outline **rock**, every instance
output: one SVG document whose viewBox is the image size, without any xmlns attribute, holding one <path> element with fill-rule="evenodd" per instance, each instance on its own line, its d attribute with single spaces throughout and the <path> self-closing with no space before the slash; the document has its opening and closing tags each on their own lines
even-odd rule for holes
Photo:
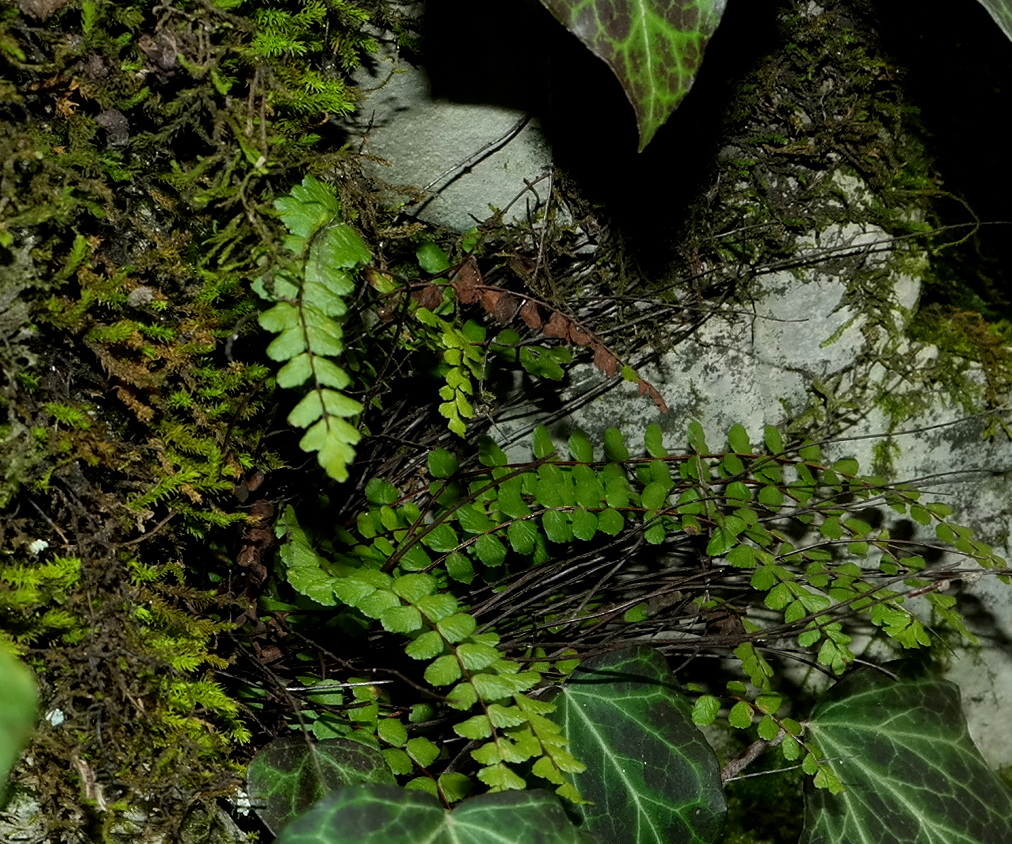
<svg viewBox="0 0 1012 844">
<path fill-rule="evenodd" d="M 506 211 L 506 221 L 525 218 L 527 184 L 544 179 L 551 167 L 551 153 L 536 121 L 522 111 L 498 106 L 455 102 L 433 98 L 425 70 L 388 54 L 384 59 L 355 76 L 360 88 L 371 92 L 346 125 L 358 138 L 363 152 L 378 159 L 371 164 L 374 176 L 388 183 L 421 189 L 424 198 L 409 205 L 408 213 L 428 222 L 463 232 L 500 211 Z M 548 188 L 546 183 L 539 196 L 542 202 Z"/>
</svg>

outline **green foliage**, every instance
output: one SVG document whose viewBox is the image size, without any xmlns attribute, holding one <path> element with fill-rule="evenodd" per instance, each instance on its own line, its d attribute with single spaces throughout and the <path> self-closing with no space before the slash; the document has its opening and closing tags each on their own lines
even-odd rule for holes
<svg viewBox="0 0 1012 844">
<path fill-rule="evenodd" d="M 458 328 L 451 322 L 423 308 L 418 308 L 414 314 L 419 323 L 433 330 L 430 336 L 442 349 L 442 355 L 445 365 L 445 385 L 440 388 L 439 395 L 443 401 L 439 406 L 439 413 L 448 420 L 448 428 L 460 437 L 465 436 L 467 421 L 475 416 L 474 401 L 475 383 L 484 376 L 485 354 L 483 346 L 486 334 L 484 327 L 470 320 Z"/>
<path fill-rule="evenodd" d="M 308 429 L 299 444 L 304 451 L 315 451 L 328 476 L 344 482 L 362 433 L 352 422 L 364 412 L 362 404 L 343 391 L 357 388 L 372 395 L 373 406 L 380 406 L 385 385 L 377 382 L 377 351 L 386 342 L 375 336 L 375 325 L 359 313 L 350 338 L 344 324 L 349 315 L 346 299 L 355 291 L 363 298 L 375 294 L 376 309 L 388 313 L 402 306 L 412 318 L 411 329 L 391 336 L 383 354 L 418 367 L 417 352 L 435 353 L 441 359 L 435 373 L 444 383 L 438 388 L 438 411 L 454 434 L 464 438 L 469 421 L 475 418 L 478 386 L 486 379 L 490 352 L 509 360 L 520 337 L 512 330 L 501 332 L 490 349 L 485 326 L 460 314 L 465 304 L 453 296 L 454 283 L 438 277 L 426 283 L 427 296 L 407 295 L 408 281 L 369 269 L 369 285 L 359 285 L 358 271 L 372 260 L 370 250 L 350 225 L 341 221 L 341 205 L 332 188 L 309 175 L 303 183 L 275 202 L 289 234 L 285 241 L 286 255 L 253 285 L 255 291 L 274 305 L 259 315 L 260 326 L 278 335 L 267 347 L 268 356 L 283 365 L 276 375 L 280 387 L 309 389 L 287 418 L 291 425 Z M 562 365 L 572 361 L 572 353 L 565 347 L 522 346 L 519 352 L 520 363 L 532 375 L 558 381 L 563 377 Z M 414 252 L 420 270 L 436 276 L 452 268 L 447 254 L 437 245 L 425 240 Z"/>
<path fill-rule="evenodd" d="M 276 833 L 328 793 L 349 785 L 376 783 L 393 783 L 393 776 L 379 751 L 356 741 L 336 738 L 310 743 L 301 737 L 285 737 L 271 742 L 251 763 L 247 772 L 248 792 L 258 814 L 270 831 Z"/>
<path fill-rule="evenodd" d="M 0 564 L 0 616 L 5 631 L 20 644 L 30 644 L 56 635 L 69 644 L 79 642 L 85 632 L 81 621 L 65 609 L 67 601 L 76 588 L 81 578 L 81 562 L 80 558 L 41 554 L 34 559 L 10 560 Z"/>
<path fill-rule="evenodd" d="M 209 673 L 209 669 L 226 668 L 228 661 L 215 653 L 216 639 L 233 628 L 231 624 L 210 618 L 193 610 L 221 602 L 215 593 L 186 587 L 184 570 L 177 564 L 145 564 L 135 560 L 126 560 L 133 583 L 139 587 L 133 614 L 132 642 L 147 666 L 139 673 L 154 686 L 154 698 L 157 702 L 158 737 L 152 740 L 155 746 L 173 756 L 185 749 L 196 759 L 216 759 L 229 745 L 246 743 L 251 735 L 238 704 Z M 190 608 L 180 608 L 173 599 L 184 594 Z M 164 666 L 167 670 L 153 671 L 151 665 Z"/>
<path fill-rule="evenodd" d="M 557 803 L 544 792 L 504 793 L 468 799 L 449 814 L 418 792 L 388 786 L 360 785 L 381 774 L 382 756 L 359 745 L 283 740 L 265 750 L 250 768 L 251 796 L 268 803 L 260 812 L 281 833 L 277 841 L 355 844 L 391 839 L 402 827 L 416 838 L 424 830 L 435 840 L 485 841 L 508 830 L 506 841 L 529 841 L 528 825 L 538 823 L 539 840 L 661 844 L 711 844 L 722 840 L 726 806 L 722 777 L 710 745 L 690 720 L 690 704 L 660 653 L 640 646 L 587 661 L 557 693 L 558 719 L 569 743 L 588 759 L 588 769 L 576 777 L 582 792 L 594 800 L 572 807 L 568 821 Z M 800 844 L 819 841 L 926 842 L 937 840 L 998 844 L 1006 839 L 1012 798 L 968 737 L 954 686 L 912 672 L 903 666 L 896 673 L 863 668 L 832 687 L 819 703 L 805 728 L 787 723 L 764 743 L 775 746 L 795 728 L 808 753 L 802 764 L 815 783 L 805 795 L 805 827 Z M 304 814 L 299 813 L 309 796 L 336 782 L 337 786 Z M 452 818 L 457 837 L 452 839 L 441 827 Z M 882 719 L 882 712 L 903 713 L 899 719 Z M 322 764 L 308 764 L 315 755 Z"/>
<path fill-rule="evenodd" d="M 348 224 L 335 222 L 342 209 L 333 193 L 311 175 L 275 203 L 290 234 L 284 244 L 291 257 L 284 266 L 274 268 L 270 279 L 260 278 L 254 288 L 275 305 L 258 316 L 261 326 L 278 335 L 266 349 L 271 359 L 284 364 L 276 375 L 280 387 L 309 389 L 288 416 L 290 425 L 307 429 L 299 445 L 304 451 L 317 452 L 320 465 L 335 480 L 344 481 L 361 433 L 347 420 L 359 416 L 363 405 L 342 392 L 351 382 L 350 377 L 336 362 L 344 350 L 342 320 L 348 310 L 344 298 L 353 292 L 356 283 L 351 271 L 368 262 L 371 256 L 367 246 Z"/>
<path fill-rule="evenodd" d="M 1007 0 L 978 0 L 980 2 L 1009 39 L 1012 40 L 1012 4 Z"/>
<path fill-rule="evenodd" d="M 689 703 L 680 690 L 662 655 L 655 651 L 639 649 L 584 662 L 554 698 L 559 706 L 558 719 L 577 756 L 587 764 L 587 770 L 577 775 L 574 782 L 588 802 L 575 807 L 583 829 L 596 834 L 601 841 L 672 842 L 718 841 L 727 809 L 716 758 L 709 744 L 692 722 Z"/>
<path fill-rule="evenodd" d="M 540 0 L 541 4 L 591 51 L 606 63 L 621 85 L 636 114 L 641 152 L 689 92 L 702 61 L 705 46 L 721 21 L 726 5 L 725 0 L 694 0 L 690 3 L 671 4 L 662 0 Z M 1012 40 L 1012 4 L 1007 0 L 979 0 L 1005 34 Z"/>
<path fill-rule="evenodd" d="M 921 676 L 896 662 L 881 671 L 864 668 L 835 685 L 815 708 L 807 724 L 808 737 L 824 761 L 806 798 L 806 816 L 802 844 L 864 840 L 881 842 L 940 841 L 982 844 L 1007 840 L 1012 809 L 1012 793 L 991 769 L 969 737 L 957 687 L 948 682 Z"/>
<path fill-rule="evenodd" d="M 354 478 L 347 496 L 365 502 L 347 523 L 288 508 L 281 518 L 280 583 L 257 608 L 255 568 L 271 564 L 263 528 L 238 505 L 248 471 L 285 463 L 269 446 L 270 371 L 242 354 L 257 311 L 247 281 L 259 276 L 278 387 L 301 393 L 288 418 L 331 479 L 346 479 L 368 411 L 381 410 L 390 361 L 412 376 L 435 356 L 442 417 L 461 438 L 476 417 L 490 359 L 516 361 L 532 376 L 559 381 L 572 355 L 564 346 L 531 346 L 504 330 L 489 344 L 480 323 L 467 320 L 453 259 L 437 245 L 388 227 L 358 180 L 351 156 L 327 146 L 328 115 L 348 113 L 357 98 L 343 76 L 373 44 L 371 33 L 397 17 L 381 0 L 214 0 L 195 18 L 192 5 L 71 1 L 43 25 L 12 6 L 0 20 L 2 156 L 8 165 L 0 199 L 2 357 L 4 503 L 25 483 L 55 496 L 56 510 L 6 521 L 0 604 L 5 630 L 34 651 L 55 704 L 79 706 L 75 749 L 126 779 L 134 795 L 220 792 L 233 747 L 250 737 L 240 709 L 211 673 L 227 665 L 217 646 L 235 613 L 227 589 L 250 598 L 240 617 L 254 629 L 265 606 L 282 607 L 295 627 L 308 609 L 332 637 L 362 653 L 396 654 L 408 682 L 393 693 L 369 671 L 306 697 L 304 720 L 315 736 L 358 741 L 371 774 L 437 795 L 447 808 L 483 786 L 496 791 L 548 784 L 575 805 L 588 785 L 578 731 L 569 732 L 542 691 L 575 671 L 579 654 L 600 644 L 581 635 L 642 636 L 660 622 L 658 602 L 629 586 L 577 600 L 556 566 L 604 549 L 695 550 L 688 571 L 713 573 L 704 590 L 687 589 L 682 621 L 708 653 L 734 653 L 743 678 L 706 692 L 692 707 L 665 688 L 658 696 L 685 722 L 726 723 L 772 744 L 828 786 L 835 782 L 798 722 L 782 714 L 771 642 L 784 637 L 836 673 L 851 665 L 850 615 L 861 614 L 901 649 L 937 641 L 936 628 L 906 610 L 912 592 L 933 606 L 933 621 L 966 632 L 932 565 L 866 512 L 883 504 L 935 533 L 939 544 L 998 568 L 992 552 L 914 491 L 860 476 L 852 462 L 827 466 L 813 449 L 788 452 L 778 431 L 767 429 L 764 452 L 736 425 L 726 449 L 710 450 L 698 425 L 689 430 L 690 455 L 671 455 L 656 428 L 648 429 L 642 458 L 613 430 L 599 444 L 576 432 L 568 440 L 568 459 L 546 431 L 537 431 L 532 462 L 513 466 L 491 441 L 480 443 L 481 469 L 469 453 L 429 452 L 429 477 Z M 714 2 L 691 27 L 671 8 L 645 16 L 619 52 L 606 46 L 636 106 L 643 145 L 685 93 L 722 6 Z M 445 811 L 429 801 L 398 813 L 398 822 L 498 831 L 506 814 L 563 840 L 580 840 L 550 799 L 514 791 Z M 353 753 L 297 759 L 287 818 L 339 779 L 313 793 L 305 776 Z M 524 576 L 548 590 L 530 611 L 504 600 Z M 33 750 L 39 768 L 59 769 L 67 748 L 45 743 Z M 637 55 L 663 56 L 664 87 L 640 75 Z M 80 790 L 75 782 L 49 805 L 51 817 L 67 818 Z M 309 176 L 285 197 L 275 198 L 309 169 L 332 178 L 342 195 Z M 615 689 L 581 689 L 578 679 L 564 695 L 608 700 Z M 399 792 L 370 791 L 361 805 L 404 803 Z M 243 561 L 234 566 L 237 539 L 213 529 L 242 525 Z M 742 629 L 716 636 L 709 619 L 736 619 Z M 398 263 L 396 238 L 410 239 L 415 261 Z M 587 4 L 546 3 L 559 17 Z M 600 756 L 618 760 L 622 749 L 598 741 Z M 459 247 L 470 254 L 479 242 L 473 233 Z M 289 233 L 279 249 L 278 217 Z"/>
<path fill-rule="evenodd" d="M 32 732 L 35 723 L 38 694 L 35 679 L 30 670 L 10 653 L 5 644 L 0 643 L 0 799 L 2 799 L 7 777 Z"/>
<path fill-rule="evenodd" d="M 572 825 L 555 799 L 547 793 L 534 791 L 483 795 L 468 801 L 452 811 L 446 810 L 430 795 L 389 786 L 375 785 L 351 789 L 340 789 L 322 800 L 308 812 L 288 826 L 277 839 L 278 844 L 308 844 L 312 842 L 378 844 L 391 841 L 426 841 L 436 844 L 473 844 L 502 839 L 504 829 L 508 829 L 509 841 L 542 841 L 548 844 L 592 844 L 595 840 Z"/>
<path fill-rule="evenodd" d="M 562 455 L 545 428 L 534 431 L 532 463 L 508 465 L 505 454 L 487 438 L 479 448 L 480 467 L 462 476 L 457 460 L 445 449 L 431 453 L 429 489 L 413 496 L 375 477 L 366 485 L 367 506 L 349 526 L 332 533 L 308 531 L 289 507 L 279 527 L 284 580 L 299 594 L 334 613 L 338 628 L 398 638 L 405 656 L 422 664 L 421 679 L 442 699 L 441 714 L 456 735 L 469 740 L 472 777 L 493 791 L 518 790 L 539 779 L 573 802 L 582 802 L 585 765 L 621 768 L 621 760 L 602 761 L 596 748 L 571 746 L 572 731 L 565 729 L 577 712 L 539 698 L 535 690 L 572 670 L 567 655 L 527 651 L 528 667 L 523 670 L 495 631 L 479 629 L 467 598 L 481 581 L 494 586 L 568 556 L 581 546 L 623 535 L 641 538 L 646 546 L 673 547 L 689 538 L 698 544 L 698 558 L 687 565 L 712 573 L 693 600 L 693 617 L 726 614 L 738 619 L 738 634 L 699 639 L 700 646 L 732 652 L 742 677 L 726 683 L 726 724 L 780 745 L 828 787 L 837 783 L 801 738 L 801 724 L 779 714 L 783 699 L 765 641 L 794 639 L 795 650 L 839 675 L 855 662 L 851 629 L 863 618 L 879 629 L 884 640 L 899 650 L 927 647 L 939 634 L 904 605 L 914 591 L 933 608 L 935 624 L 969 636 L 951 598 L 936 586 L 945 571 L 928 564 L 913 541 L 893 541 L 890 520 L 872 515 L 882 507 L 931 531 L 926 539 L 1003 574 L 1006 564 L 966 529 L 948 521 L 949 507 L 921 500 L 919 491 L 860 474 L 856 460 L 825 461 L 817 444 L 789 446 L 773 426 L 764 430 L 764 447 L 755 447 L 741 425 L 730 428 L 726 449 L 714 452 L 696 422 L 688 430 L 690 452 L 671 455 L 655 425 L 644 433 L 645 457 L 634 457 L 617 429 L 607 432 L 600 453 L 582 432 L 573 432 Z M 330 730 L 394 752 L 386 755 L 392 771 L 413 787 L 441 794 L 438 766 L 447 762 L 439 750 L 423 764 L 398 750 L 417 729 L 380 693 L 367 714 L 355 708 L 331 714 Z M 677 723 L 713 724 L 723 704 L 719 695 L 707 694 L 678 714 Z M 566 623 L 576 643 L 581 629 L 596 630 L 601 601 L 592 595 Z M 539 626 L 507 615 L 497 622 L 512 638 L 537 642 Z M 648 609 L 622 617 L 629 638 L 654 621 Z M 628 717 L 649 722 L 652 696 L 643 693 L 644 714 L 627 704 Z"/>
<path fill-rule="evenodd" d="M 691 3 L 675 4 L 654 0 L 616 4 L 597 0 L 541 0 L 542 4 L 592 52 L 606 62 L 621 84 L 636 114 L 641 151 L 688 93 L 702 59 L 705 46 L 721 19 L 725 4 L 719 0 L 695 0 Z"/>
<path fill-rule="evenodd" d="M 477 623 L 448 592 L 440 591 L 438 577 L 419 571 L 432 565 L 428 551 L 448 551 L 457 544 L 456 532 L 446 522 L 425 533 L 418 544 L 406 543 L 396 548 L 385 534 L 389 524 L 397 535 L 405 525 L 405 517 L 416 517 L 417 509 L 407 505 L 395 510 L 384 502 L 373 511 L 376 521 L 367 515 L 358 526 L 370 544 L 325 556 L 316 551 L 290 508 L 282 525 L 288 538 L 280 553 L 287 567 L 286 578 L 295 589 L 322 606 L 345 605 L 390 633 L 406 636 L 405 655 L 426 663 L 423 680 L 441 693 L 449 709 L 478 714 L 458 720 L 453 729 L 459 736 L 481 743 L 470 754 L 479 765 L 476 776 L 493 791 L 524 788 L 527 781 L 512 768 L 533 759 L 541 760 L 536 774 L 554 784 L 562 795 L 577 797 L 564 775 L 582 768 L 567 751 L 557 728 L 544 717 L 555 707 L 532 699 L 523 693 L 542 682 L 540 672 L 522 669 L 502 653 L 496 633 L 476 633 Z M 498 558 L 506 549 L 490 536 L 487 547 L 475 542 L 485 560 Z M 421 777 L 414 786 L 434 790 L 438 784 L 419 763 Z M 382 736 L 382 722 L 372 716 L 370 725 L 378 742 L 391 743 Z M 391 574 L 384 570 L 389 558 L 400 558 Z M 412 758 L 406 772 L 410 772 L 418 760 Z M 361 713 L 352 715 L 362 728 Z M 374 493 L 373 502 L 383 499 Z"/>
</svg>

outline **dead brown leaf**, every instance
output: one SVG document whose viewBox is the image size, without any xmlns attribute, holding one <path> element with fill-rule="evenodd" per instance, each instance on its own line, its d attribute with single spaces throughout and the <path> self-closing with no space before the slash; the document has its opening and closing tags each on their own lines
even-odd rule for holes
<svg viewBox="0 0 1012 844">
<path fill-rule="evenodd" d="M 520 309 L 519 313 L 521 318 L 528 328 L 535 331 L 539 331 L 542 327 L 543 323 L 537 304 L 532 300 L 528 299 L 524 303 Z"/>
</svg>

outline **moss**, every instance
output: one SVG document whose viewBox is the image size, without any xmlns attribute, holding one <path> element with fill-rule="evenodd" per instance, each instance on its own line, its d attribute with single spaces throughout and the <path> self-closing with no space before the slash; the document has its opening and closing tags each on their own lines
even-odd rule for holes
<svg viewBox="0 0 1012 844">
<path fill-rule="evenodd" d="M 248 286 L 281 247 L 272 200 L 307 172 L 342 168 L 350 208 L 373 214 L 333 119 L 354 107 L 357 96 L 346 75 L 373 45 L 372 25 L 410 33 L 400 11 L 385 0 L 266 0 L 152 3 L 73 0 L 0 11 L 0 162 L 0 360 L 8 377 L 0 390 L 0 505 L 18 505 L 3 521 L 0 566 L 0 623 L 40 675 L 46 708 L 66 713 L 61 727 L 43 724 L 31 750 L 36 791 L 53 835 L 66 841 L 117 825 L 123 805 L 137 806 L 156 793 L 165 797 L 150 826 L 177 827 L 196 795 L 206 800 L 234 788 L 250 731 L 242 710 L 217 673 L 232 659 L 229 640 L 257 588 L 233 562 L 251 519 L 244 503 L 251 475 L 284 466 L 287 440 L 267 437 L 274 420 L 270 373 L 248 341 L 257 307 Z M 66 760 L 74 754 L 86 762 L 104 796 L 89 795 Z"/>
</svg>

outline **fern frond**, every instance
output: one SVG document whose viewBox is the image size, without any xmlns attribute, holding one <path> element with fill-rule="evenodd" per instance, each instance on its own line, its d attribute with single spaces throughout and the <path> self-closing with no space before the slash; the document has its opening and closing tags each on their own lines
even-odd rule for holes
<svg viewBox="0 0 1012 844">
<path fill-rule="evenodd" d="M 278 335 L 267 347 L 268 357 L 283 364 L 276 375 L 279 387 L 294 389 L 309 384 L 309 389 L 287 417 L 292 426 L 307 429 L 299 444 L 303 451 L 316 452 L 320 466 L 336 481 L 348 479 L 347 466 L 353 461 L 360 433 L 350 421 L 363 411 L 362 404 L 342 392 L 351 382 L 350 376 L 335 362 L 344 349 L 341 321 L 347 311 L 344 298 L 355 290 L 355 280 L 350 271 L 370 261 L 371 253 L 350 225 L 334 222 L 342 210 L 334 192 L 310 175 L 303 182 L 275 204 L 289 232 L 284 244 L 292 254 L 292 265 L 278 271 L 270 288 L 262 278 L 255 289 L 277 303 L 259 316 L 260 326 Z"/>
</svg>

